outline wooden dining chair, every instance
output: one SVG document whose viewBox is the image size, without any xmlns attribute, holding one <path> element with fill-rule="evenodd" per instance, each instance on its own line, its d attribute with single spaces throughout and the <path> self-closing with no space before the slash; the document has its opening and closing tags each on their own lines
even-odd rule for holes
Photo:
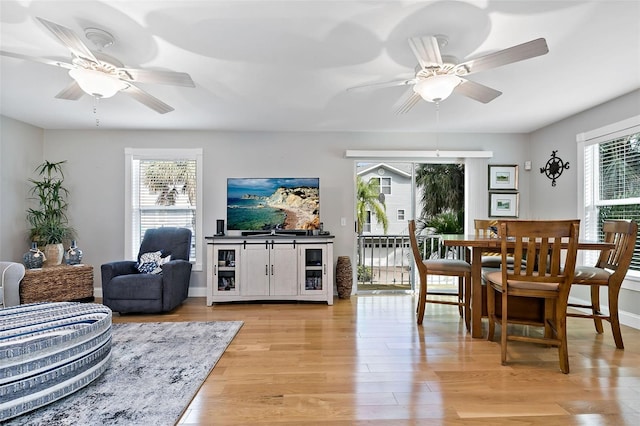
<svg viewBox="0 0 640 426">
<path fill-rule="evenodd" d="M 458 259 L 423 259 L 418 244 L 416 236 L 416 225 L 414 220 L 410 220 L 408 226 L 410 240 L 413 256 L 419 276 L 420 283 L 420 287 L 417 311 L 417 324 L 422 324 L 423 321 L 426 303 L 430 303 L 454 305 L 458 305 L 460 314 L 464 319 L 467 330 L 470 330 L 471 313 L 470 308 L 471 282 L 471 267 L 469 263 L 464 260 Z M 427 281 L 428 275 L 458 277 L 457 291 L 437 290 L 429 291 Z M 431 298 L 428 296 L 445 296 L 454 297 L 456 300 Z"/>
<path fill-rule="evenodd" d="M 568 307 L 588 308 L 592 313 L 584 313 L 568 312 L 566 316 L 593 319 L 597 333 L 603 333 L 602 319 L 610 322 L 615 344 L 618 349 L 624 349 L 623 341 L 620 328 L 618 308 L 618 299 L 621 286 L 630 265 L 634 250 L 638 231 L 637 222 L 624 220 L 608 220 L 603 223 L 604 241 L 615 244 L 615 248 L 602 251 L 595 266 L 576 266 L 573 285 L 590 285 L 591 304 L 579 303 L 569 303 Z M 600 305 L 600 287 L 607 287 L 608 297 L 608 314 L 601 312 Z"/>
<path fill-rule="evenodd" d="M 498 220 L 488 219 L 474 219 L 474 233 L 476 237 L 497 238 L 498 226 Z"/>
<path fill-rule="evenodd" d="M 498 220 L 482 219 L 474 219 L 474 234 L 476 237 L 487 238 L 498 238 L 497 232 Z M 498 252 L 482 252 L 482 268 L 499 268 L 501 260 L 500 253 Z"/>
<path fill-rule="evenodd" d="M 559 220 L 555 221 L 500 221 L 502 269 L 487 275 L 488 284 L 487 297 L 489 324 L 488 339 L 493 340 L 496 322 L 501 325 L 501 361 L 504 366 L 507 362 L 507 341 L 516 341 L 540 343 L 558 347 L 560 368 L 563 373 L 569 373 L 569 366 L 566 327 L 566 316 L 568 297 L 574 277 L 579 231 L 579 220 Z M 529 319 L 521 319 L 508 315 L 509 296 L 538 299 L 544 302 L 544 313 L 539 320 Z M 520 324 L 545 328 L 542 336 L 515 334 L 508 324 Z M 496 312 L 495 303 L 497 294 L 501 295 L 501 312 Z M 515 258 L 513 264 L 507 264 L 509 254 Z M 526 254 L 527 264 L 520 263 Z"/>
</svg>

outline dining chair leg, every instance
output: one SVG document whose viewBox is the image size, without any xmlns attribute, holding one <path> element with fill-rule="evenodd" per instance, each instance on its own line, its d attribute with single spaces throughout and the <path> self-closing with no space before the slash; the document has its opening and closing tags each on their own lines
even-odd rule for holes
<svg viewBox="0 0 640 426">
<path fill-rule="evenodd" d="M 488 334 L 487 339 L 492 342 L 494 338 L 495 326 L 495 291 L 489 283 L 486 287 L 487 315 L 488 313 Z M 479 309 L 474 306 L 473 309 Z"/>
<path fill-rule="evenodd" d="M 594 316 L 594 322 L 595 328 L 598 334 L 602 334 L 604 331 L 602 323 L 602 319 L 595 315 L 601 315 L 600 304 L 600 286 L 596 285 L 590 285 L 592 315 Z"/>
<path fill-rule="evenodd" d="M 464 278 L 462 277 L 458 277 L 458 301 L 461 305 L 458 305 L 460 318 L 461 317 L 462 319 L 464 316 L 464 312 L 462 304 L 464 300 L 464 292 L 463 294 L 464 288 Z"/>
<path fill-rule="evenodd" d="M 421 284 L 419 295 L 417 311 L 417 324 L 420 325 L 423 323 L 423 319 L 425 310 L 427 294 L 427 279 L 426 274 L 424 276 L 420 275 L 420 286 Z"/>
<path fill-rule="evenodd" d="M 471 332 L 471 278 L 470 273 L 464 277 L 464 318 L 466 327 L 468 332 Z"/>
<path fill-rule="evenodd" d="M 501 312 L 502 317 L 501 318 L 501 361 L 502 365 L 506 365 L 507 355 L 507 329 L 508 325 L 507 320 L 507 295 L 506 291 L 503 291 L 501 297 L 502 301 Z"/>
<path fill-rule="evenodd" d="M 620 328 L 619 316 L 618 311 L 618 304 L 619 288 L 615 289 L 609 286 L 609 292 L 608 296 L 609 300 L 609 320 L 611 324 L 611 328 L 615 343 L 618 349 L 624 349 L 624 346 Z"/>
<path fill-rule="evenodd" d="M 562 340 L 560 344 L 558 349 L 559 353 L 559 358 L 560 368 L 563 374 L 569 374 L 569 363 L 568 356 L 567 341 L 566 332 L 561 338 Z"/>
<path fill-rule="evenodd" d="M 554 322 L 556 329 L 556 337 L 560 342 L 558 349 L 559 355 L 559 362 L 561 371 L 565 374 L 569 374 L 569 368 L 568 347 L 567 338 L 566 317 L 563 312 L 556 312 L 554 315 Z M 566 312 L 566 303 L 565 306 L 564 304 Z M 559 321 L 556 319 L 561 318 Z M 557 305 L 561 305 L 558 302 Z"/>
</svg>

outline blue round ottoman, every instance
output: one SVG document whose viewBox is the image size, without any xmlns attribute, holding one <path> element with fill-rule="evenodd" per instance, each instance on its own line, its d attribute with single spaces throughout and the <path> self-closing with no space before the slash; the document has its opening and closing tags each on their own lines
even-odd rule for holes
<svg viewBox="0 0 640 426">
<path fill-rule="evenodd" d="M 30 304 L 0 309 L 0 422 L 43 406 L 68 395 L 89 384 L 103 373 L 108 365 L 111 353 L 111 309 L 99 304 L 60 302 Z"/>
</svg>

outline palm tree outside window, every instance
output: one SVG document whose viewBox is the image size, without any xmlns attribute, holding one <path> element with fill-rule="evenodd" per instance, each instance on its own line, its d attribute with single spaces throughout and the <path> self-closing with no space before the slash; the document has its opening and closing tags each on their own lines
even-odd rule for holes
<svg viewBox="0 0 640 426">
<path fill-rule="evenodd" d="M 386 214 L 386 208 L 383 201 L 380 200 L 380 192 L 378 182 L 371 178 L 367 183 L 359 176 L 357 178 L 357 203 L 356 207 L 357 211 L 357 232 L 360 236 L 364 232 L 371 232 L 371 225 L 372 215 L 374 215 L 378 224 L 382 225 L 386 235 L 388 228 L 388 220 Z M 364 227 L 368 223 L 368 230 Z"/>
</svg>

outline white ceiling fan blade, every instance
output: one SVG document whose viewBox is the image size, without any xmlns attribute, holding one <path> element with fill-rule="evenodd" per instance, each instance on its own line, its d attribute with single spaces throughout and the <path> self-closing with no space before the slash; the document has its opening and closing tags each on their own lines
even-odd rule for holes
<svg viewBox="0 0 640 426">
<path fill-rule="evenodd" d="M 16 53 L 0 50 L 0 55 L 35 62 L 56 66 L 68 69 L 74 68 L 73 64 L 52 60 L 40 57 L 35 57 Z"/>
<path fill-rule="evenodd" d="M 411 85 L 415 84 L 415 78 L 409 78 L 407 79 L 400 79 L 377 83 L 366 84 L 350 87 L 345 90 L 350 91 L 366 89 L 373 89 L 391 87 L 400 86 Z"/>
<path fill-rule="evenodd" d="M 481 84 L 466 79 L 462 79 L 462 83 L 457 86 L 454 90 L 455 93 L 463 95 L 475 100 L 483 103 L 487 103 L 491 101 L 502 94 L 502 92 Z"/>
<path fill-rule="evenodd" d="M 545 38 L 540 38 L 518 45 L 462 63 L 456 66 L 457 69 L 463 67 L 467 69 L 468 73 L 474 73 L 498 67 L 523 60 L 547 54 L 549 50 Z"/>
<path fill-rule="evenodd" d="M 121 91 L 121 92 L 126 94 L 132 97 L 139 102 L 161 114 L 165 114 L 174 110 L 174 108 L 154 97 L 148 93 L 139 88 L 132 84 L 131 83 L 129 87 Z"/>
<path fill-rule="evenodd" d="M 408 39 L 409 45 L 420 65 L 423 69 L 431 67 L 435 65 L 442 65 L 442 59 L 438 41 L 436 37 L 430 36 L 422 36 L 420 37 L 413 37 Z"/>
<path fill-rule="evenodd" d="M 120 79 L 131 82 L 140 83 L 160 84 L 190 87 L 195 87 L 195 84 L 189 74 L 180 72 L 150 70 L 127 68 L 120 68 L 116 70 Z"/>
<path fill-rule="evenodd" d="M 38 17 L 37 19 L 46 27 L 71 51 L 73 55 L 80 58 L 95 63 L 99 62 L 94 55 L 76 34 L 70 29 L 42 18 Z"/>
<path fill-rule="evenodd" d="M 420 95 L 413 90 L 413 88 L 409 88 L 399 99 L 394 105 L 393 109 L 396 114 L 403 114 L 408 112 L 422 99 Z"/>
<path fill-rule="evenodd" d="M 61 99 L 72 100 L 77 100 L 81 98 L 85 93 L 77 83 L 76 81 L 72 81 L 69 85 L 58 93 L 55 98 Z"/>
</svg>

